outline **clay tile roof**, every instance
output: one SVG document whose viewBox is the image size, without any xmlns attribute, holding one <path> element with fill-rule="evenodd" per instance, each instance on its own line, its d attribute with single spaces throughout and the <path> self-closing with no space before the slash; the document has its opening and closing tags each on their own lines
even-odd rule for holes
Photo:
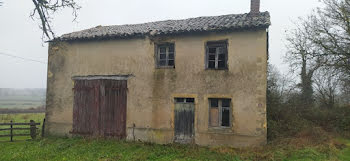
<svg viewBox="0 0 350 161">
<path fill-rule="evenodd" d="M 265 28 L 269 27 L 270 23 L 270 14 L 267 12 L 261 12 L 261 13 L 254 15 L 248 13 L 244 14 L 235 14 L 216 16 L 202 17 L 192 18 L 180 20 L 171 20 L 152 22 L 140 24 L 115 25 L 111 26 L 99 26 L 92 28 L 80 31 L 65 34 L 60 37 L 53 39 L 59 41 L 89 40 L 100 39 L 127 38 L 134 37 L 142 37 L 147 35 L 152 36 L 171 35 L 191 33 L 207 32 L 228 31 L 241 30 L 248 29 L 261 28 Z"/>
</svg>

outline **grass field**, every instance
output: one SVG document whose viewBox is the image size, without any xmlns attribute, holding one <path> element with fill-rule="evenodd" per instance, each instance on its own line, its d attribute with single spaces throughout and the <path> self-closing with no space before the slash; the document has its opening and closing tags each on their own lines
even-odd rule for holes
<svg viewBox="0 0 350 161">
<path fill-rule="evenodd" d="M 90 160 L 106 161 L 117 160 L 201 160 L 260 160 L 293 160 L 312 161 L 317 160 L 324 161 L 333 160 L 350 161 L 350 140 L 336 135 L 325 134 L 314 136 L 305 135 L 295 138 L 285 138 L 276 140 L 263 147 L 238 149 L 226 147 L 218 147 L 214 148 L 202 147 L 191 145 L 181 145 L 175 144 L 165 145 L 161 145 L 139 142 L 131 142 L 103 139 L 66 138 L 39 138 L 35 140 L 18 140 L 14 142 L 0 141 L 0 161 L 13 160 L 19 161 L 24 160 L 55 160 L 59 161 L 70 160 L 83 160 L 81 161 Z M 32 119 L 39 121 L 43 119 L 43 114 L 10 114 L 5 116 L 0 115 L 0 122 L 6 122 L 10 119 L 23 122 Z"/>
</svg>

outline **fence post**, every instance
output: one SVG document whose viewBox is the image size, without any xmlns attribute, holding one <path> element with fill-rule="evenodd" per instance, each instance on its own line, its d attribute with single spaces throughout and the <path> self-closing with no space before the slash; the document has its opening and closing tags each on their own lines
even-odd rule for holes
<svg viewBox="0 0 350 161">
<path fill-rule="evenodd" d="M 45 133 L 45 123 L 46 119 L 44 117 L 42 128 L 42 137 L 44 137 Z"/>
<path fill-rule="evenodd" d="M 30 121 L 30 134 L 32 139 L 35 139 L 36 137 L 36 128 L 35 121 L 31 120 Z"/>
<path fill-rule="evenodd" d="M 10 127 L 10 141 L 13 142 L 13 123 L 12 125 L 13 121 L 11 119 L 10 124 L 11 122 Z"/>
</svg>

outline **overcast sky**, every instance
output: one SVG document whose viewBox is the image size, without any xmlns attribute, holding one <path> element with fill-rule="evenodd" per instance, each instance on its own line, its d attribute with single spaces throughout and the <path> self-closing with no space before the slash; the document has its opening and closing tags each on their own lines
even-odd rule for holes
<svg viewBox="0 0 350 161">
<path fill-rule="evenodd" d="M 71 10 L 63 10 L 55 17 L 53 26 L 57 35 L 94 27 L 98 25 L 108 25 L 131 24 L 170 19 L 181 19 L 202 16 L 214 16 L 218 15 L 244 13 L 249 12 L 250 8 L 250 0 L 149 0 L 82 0 L 78 1 L 82 8 L 79 12 L 78 22 L 72 22 Z M 47 44 L 42 42 L 41 38 L 42 34 L 38 26 L 38 21 L 33 21 L 29 16 L 33 8 L 32 0 L 1 0 L 5 3 L 0 7 L 0 88 L 46 88 L 47 54 Z M 270 62 L 283 71 L 287 71 L 287 66 L 283 62 L 282 58 L 285 52 L 285 31 L 293 27 L 293 22 L 297 21 L 298 17 L 304 17 L 308 14 L 315 8 L 320 5 L 318 0 L 261 0 L 261 11 L 269 11 L 271 15 L 272 26 L 270 28 Z M 30 61 L 3 55 L 2 54 L 8 54 L 31 59 L 37 61 Z"/>
</svg>

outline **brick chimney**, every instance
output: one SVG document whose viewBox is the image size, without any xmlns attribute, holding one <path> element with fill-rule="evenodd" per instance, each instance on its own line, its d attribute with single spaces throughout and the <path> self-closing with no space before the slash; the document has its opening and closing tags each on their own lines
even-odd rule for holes
<svg viewBox="0 0 350 161">
<path fill-rule="evenodd" d="M 260 13 L 260 0 L 251 0 L 251 9 L 250 13 L 252 14 L 256 14 Z"/>
</svg>

